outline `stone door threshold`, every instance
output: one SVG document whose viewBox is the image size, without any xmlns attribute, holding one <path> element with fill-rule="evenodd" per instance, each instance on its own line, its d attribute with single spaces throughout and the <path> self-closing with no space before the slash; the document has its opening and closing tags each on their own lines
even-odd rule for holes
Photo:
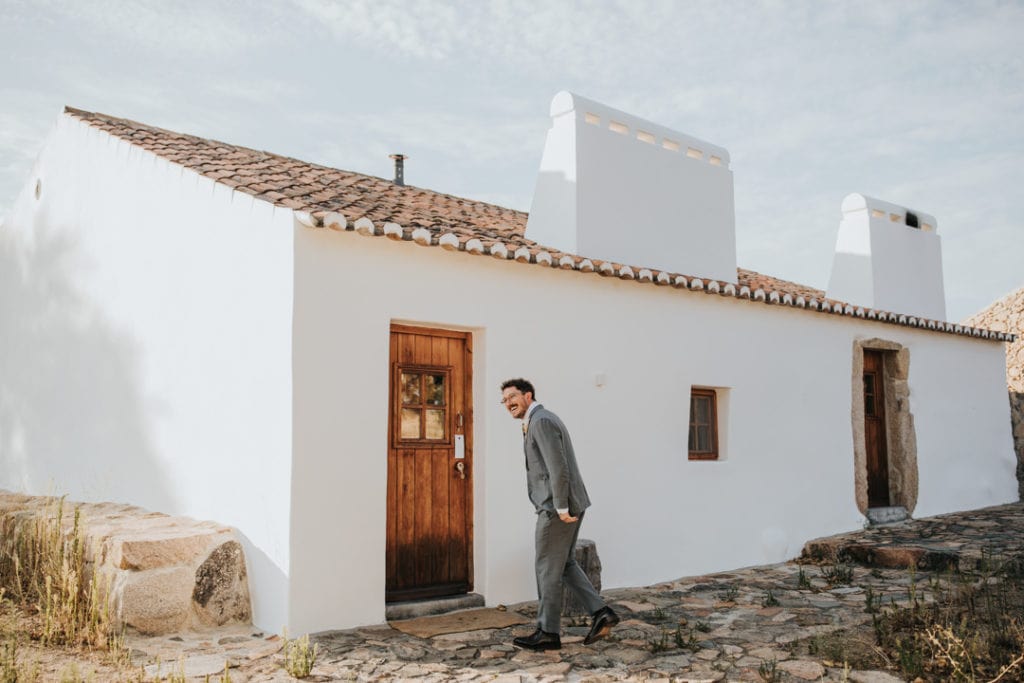
<svg viewBox="0 0 1024 683">
<path fill-rule="evenodd" d="M 910 516 L 904 506 L 893 506 L 891 507 L 878 507 L 867 509 L 867 518 L 872 526 L 878 526 L 892 524 L 897 524 L 909 520 Z"/>
<path fill-rule="evenodd" d="M 387 621 L 403 620 L 425 616 L 448 613 L 459 610 L 485 606 L 485 602 L 482 594 L 470 593 L 447 597 L 391 603 L 387 604 L 385 615 Z"/>
</svg>

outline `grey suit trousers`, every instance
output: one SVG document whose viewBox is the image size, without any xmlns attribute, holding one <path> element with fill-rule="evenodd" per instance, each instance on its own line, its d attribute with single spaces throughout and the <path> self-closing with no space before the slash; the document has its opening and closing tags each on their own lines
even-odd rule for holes
<svg viewBox="0 0 1024 683">
<path fill-rule="evenodd" d="M 536 552 L 535 564 L 538 595 L 538 628 L 549 633 L 560 633 L 563 596 L 563 585 L 573 593 L 589 613 L 594 613 L 606 605 L 575 560 L 575 548 L 584 513 L 580 512 L 575 523 L 566 523 L 560 520 L 557 513 L 541 509 L 537 515 L 535 538 Z"/>
</svg>

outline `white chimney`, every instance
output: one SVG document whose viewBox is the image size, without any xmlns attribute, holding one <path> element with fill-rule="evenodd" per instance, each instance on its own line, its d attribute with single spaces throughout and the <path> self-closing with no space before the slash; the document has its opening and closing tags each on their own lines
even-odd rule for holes
<svg viewBox="0 0 1024 683">
<path fill-rule="evenodd" d="M 940 240 L 935 218 L 927 214 L 855 193 L 847 196 L 842 203 L 842 217 L 839 227 L 832 270 L 826 296 L 860 306 L 944 321 L 946 317 Z"/>
<path fill-rule="evenodd" d="M 729 282 L 737 279 L 733 185 L 727 150 L 567 92 L 559 92 L 551 103 L 552 124 L 547 136 L 525 236 L 545 246 L 587 257 Z"/>
</svg>

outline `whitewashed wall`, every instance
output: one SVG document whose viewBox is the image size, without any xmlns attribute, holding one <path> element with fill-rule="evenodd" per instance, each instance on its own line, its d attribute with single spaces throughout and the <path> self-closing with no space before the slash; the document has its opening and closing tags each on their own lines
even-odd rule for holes
<svg viewBox="0 0 1024 683">
<path fill-rule="evenodd" d="M 954 510 L 965 510 L 1017 500 L 1016 459 L 1004 463 L 1005 448 L 1002 443 L 1004 436 L 1012 450 L 1012 435 L 1009 425 L 1009 402 L 1006 398 L 1004 343 L 981 343 L 960 337 L 949 341 L 947 349 L 936 345 L 924 345 L 911 351 L 910 379 L 911 405 L 914 410 L 918 450 L 919 494 L 915 517 L 935 515 Z M 983 396 L 978 385 L 983 378 L 988 378 L 990 390 Z M 930 398 L 926 412 L 916 409 L 917 402 Z M 1004 379 L 1002 391 L 994 387 L 996 376 Z"/>
<path fill-rule="evenodd" d="M 60 117 L 27 185 L 0 232 L 0 271 L 4 276 L 0 305 L 0 487 L 40 494 L 66 494 L 72 499 L 125 501 L 163 512 L 214 520 L 237 527 L 243 535 L 254 599 L 254 622 L 276 632 L 287 620 L 291 416 L 292 214 L 233 192 L 64 115 Z"/>
<path fill-rule="evenodd" d="M 850 392 L 853 338 L 881 337 L 909 347 L 911 404 L 916 423 L 920 485 L 917 516 L 1016 500 L 1001 344 L 443 251 L 346 233 L 297 227 L 292 215 L 219 186 L 63 116 L 0 235 L 0 331 L 0 486 L 37 493 L 56 492 L 88 500 L 119 500 L 234 525 L 245 536 L 257 625 L 274 631 L 286 623 L 293 634 L 383 620 L 388 342 L 391 321 L 474 330 L 475 549 L 476 588 L 492 604 L 533 598 L 532 507 L 526 498 L 519 427 L 497 404 L 501 380 L 522 374 L 536 382 L 539 399 L 570 425 L 592 499 L 583 534 L 598 541 L 608 588 L 791 558 L 809 538 L 860 527 L 854 496 Z M 693 384 L 729 388 L 722 462 L 690 462 L 685 458 L 689 388 Z"/>
<path fill-rule="evenodd" d="M 390 321 L 475 330 L 475 586 L 491 605 L 533 598 L 532 507 L 526 497 L 519 427 L 498 404 L 500 381 L 520 374 L 535 381 L 540 399 L 569 425 L 593 503 L 582 533 L 598 542 L 605 587 L 640 585 L 682 576 L 792 558 L 808 539 L 860 527 L 863 520 L 855 505 L 851 416 L 852 339 L 882 337 L 909 347 L 911 403 L 917 431 L 920 478 L 919 516 L 1016 500 L 1001 344 L 565 271 L 322 229 L 306 229 L 296 237 L 295 380 L 296 464 L 293 483 L 293 620 L 303 631 L 374 622 L 383 619 L 388 348 Z M 729 388 L 727 449 L 721 462 L 687 461 L 688 388 L 695 384 Z M 604 387 L 594 385 L 598 372 L 608 378 Z"/>
</svg>

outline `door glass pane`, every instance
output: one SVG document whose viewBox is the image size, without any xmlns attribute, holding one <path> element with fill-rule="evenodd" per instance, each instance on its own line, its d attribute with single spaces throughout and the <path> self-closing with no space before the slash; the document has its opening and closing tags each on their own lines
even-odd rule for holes
<svg viewBox="0 0 1024 683">
<path fill-rule="evenodd" d="M 444 385 L 445 375 L 427 375 L 425 385 L 426 403 L 434 405 L 444 405 Z"/>
<path fill-rule="evenodd" d="M 875 405 L 875 378 L 874 374 L 864 374 L 865 394 L 865 416 L 876 416 Z"/>
<path fill-rule="evenodd" d="M 417 409 L 403 408 L 401 412 L 401 438 L 406 439 L 416 439 L 420 438 L 420 411 Z"/>
<path fill-rule="evenodd" d="M 444 409 L 426 409 L 426 438 L 442 440 L 445 438 L 444 419 Z"/>
<path fill-rule="evenodd" d="M 420 404 L 420 373 L 413 373 L 401 372 L 402 400 L 402 404 Z"/>
</svg>

